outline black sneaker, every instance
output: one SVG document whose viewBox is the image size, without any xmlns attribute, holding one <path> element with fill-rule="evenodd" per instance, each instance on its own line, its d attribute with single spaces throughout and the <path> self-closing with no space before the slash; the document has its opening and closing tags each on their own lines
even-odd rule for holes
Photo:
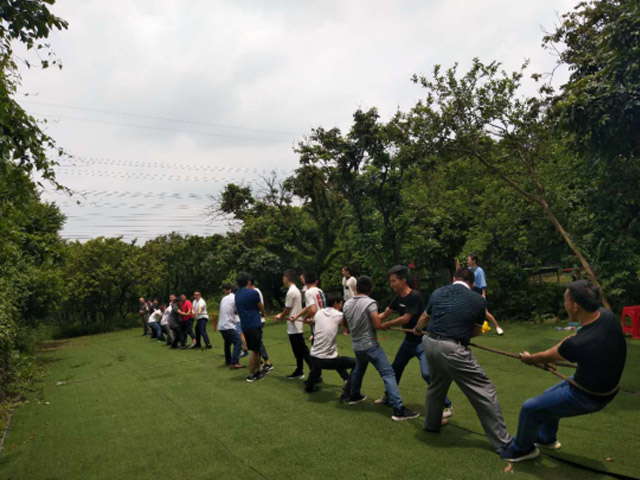
<svg viewBox="0 0 640 480">
<path fill-rule="evenodd" d="M 208 345 L 207 344 L 206 349 L 212 349 L 213 348 L 212 345 Z"/>
<path fill-rule="evenodd" d="M 339 403 L 345 403 L 349 402 L 349 394 L 345 392 L 342 392 L 339 398 Z M 317 386 L 316 388 L 318 388 Z"/>
<path fill-rule="evenodd" d="M 250 383 L 252 383 L 260 380 L 264 378 L 264 374 L 260 373 L 255 373 L 257 374 L 252 374 L 248 375 L 246 381 Z"/>
<path fill-rule="evenodd" d="M 320 377 L 315 381 L 315 384 L 323 383 L 323 379 L 324 378 Z"/>
<path fill-rule="evenodd" d="M 420 412 L 410 410 L 403 406 L 402 408 L 394 409 L 394 413 L 391 418 L 395 421 L 401 421 L 413 419 L 420 417 Z"/>
<path fill-rule="evenodd" d="M 366 400 L 367 396 L 361 394 L 355 397 L 350 397 L 349 400 L 349 405 L 352 406 L 356 405 Z"/>
<path fill-rule="evenodd" d="M 274 368 L 275 367 L 271 364 L 264 364 L 262 368 L 263 373 L 266 375 L 270 373 Z"/>
<path fill-rule="evenodd" d="M 321 390 L 320 388 L 316 386 L 312 386 L 311 388 L 307 387 L 303 390 L 307 393 L 313 393 L 317 392 Z"/>
<path fill-rule="evenodd" d="M 299 379 L 301 380 L 305 378 L 305 376 L 303 373 L 299 372 L 293 372 L 293 373 L 287 376 L 286 378 L 290 380 Z"/>
</svg>

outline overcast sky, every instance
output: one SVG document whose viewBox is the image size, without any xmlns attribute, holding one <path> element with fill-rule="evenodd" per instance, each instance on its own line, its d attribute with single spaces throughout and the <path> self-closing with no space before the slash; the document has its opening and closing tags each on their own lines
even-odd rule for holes
<svg viewBox="0 0 640 480">
<path fill-rule="evenodd" d="M 54 34 L 49 41 L 65 68 L 24 71 L 21 101 L 30 114 L 49 117 L 48 132 L 77 160 L 64 162 L 58 170 L 61 183 L 85 195 L 70 200 L 58 194 L 45 193 L 45 198 L 57 201 L 68 218 L 63 235 L 83 239 L 104 235 L 144 240 L 174 230 L 184 233 L 203 234 L 225 231 L 225 224 L 210 224 L 204 215 L 209 195 L 218 193 L 227 182 L 250 184 L 275 167 L 284 175 L 296 167 L 297 159 L 291 147 L 315 126 L 348 128 L 355 109 L 377 107 L 386 119 L 398 109 L 408 110 L 422 94 L 421 89 L 409 81 L 412 74 L 428 74 L 434 64 L 468 66 L 473 57 L 502 61 L 506 69 L 517 69 L 525 58 L 531 59 L 531 71 L 550 72 L 556 60 L 540 47 L 544 29 L 552 30 L 560 14 L 573 8 L 577 1 L 547 0 L 516 2 L 510 0 L 326 1 L 59 0 L 52 10 L 69 22 L 69 30 Z M 560 71 L 554 78 L 559 85 L 566 73 Z"/>
</svg>

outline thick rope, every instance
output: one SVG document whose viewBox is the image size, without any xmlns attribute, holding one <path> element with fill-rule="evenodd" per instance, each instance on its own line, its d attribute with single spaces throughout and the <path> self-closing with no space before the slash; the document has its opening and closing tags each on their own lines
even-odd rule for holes
<svg viewBox="0 0 640 480">
<path fill-rule="evenodd" d="M 554 366 L 547 364 L 531 364 L 535 367 L 549 372 L 565 381 L 575 388 L 590 395 L 598 397 L 608 397 L 618 392 L 621 387 L 618 385 L 610 391 L 605 393 L 592 391 L 580 385 L 570 378 L 557 371 Z M 520 359 L 520 355 L 513 353 L 494 349 L 470 343 L 469 346 L 517 359 Z M 413 333 L 414 330 L 394 327 L 390 327 L 390 330 L 401 331 L 407 333 Z M 576 368 L 576 365 L 563 362 L 559 362 L 555 365 Z"/>
</svg>

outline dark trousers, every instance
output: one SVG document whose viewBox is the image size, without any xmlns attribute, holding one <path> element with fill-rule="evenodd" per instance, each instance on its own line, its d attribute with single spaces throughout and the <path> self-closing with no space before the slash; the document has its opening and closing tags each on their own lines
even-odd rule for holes
<svg viewBox="0 0 640 480">
<path fill-rule="evenodd" d="M 148 317 L 146 316 L 142 316 L 141 314 L 141 319 L 143 330 L 143 335 L 147 335 L 149 332 Z"/>
<path fill-rule="evenodd" d="M 293 353 L 296 359 L 296 368 L 295 373 L 299 374 L 303 374 L 303 361 L 306 362 L 310 370 L 312 367 L 309 350 L 306 344 L 302 333 L 298 333 L 296 334 L 288 334 Z"/>
<path fill-rule="evenodd" d="M 187 341 L 187 336 L 188 332 L 192 325 L 192 320 L 189 320 L 185 321 L 180 321 L 179 325 L 180 337 L 180 342 L 182 346 L 185 346 Z"/>
<path fill-rule="evenodd" d="M 193 317 L 185 322 L 186 326 L 186 332 L 192 340 L 195 338 L 194 330 L 193 329 L 194 321 Z M 186 343 L 186 339 L 185 337 L 185 341 Z"/>
<path fill-rule="evenodd" d="M 340 356 L 332 359 L 322 359 L 315 357 L 310 357 L 311 363 L 311 371 L 307 380 L 305 389 L 310 392 L 322 374 L 322 370 L 336 370 L 343 380 L 347 382 L 343 387 L 343 392 L 349 393 L 351 373 L 347 370 L 355 368 L 356 362 L 354 358 Z"/>
<path fill-rule="evenodd" d="M 196 336 L 195 334 L 196 342 L 196 346 L 201 346 L 201 337 L 204 339 L 205 345 L 210 346 L 210 341 L 208 335 L 206 331 L 206 327 L 208 319 L 206 318 L 199 318 L 196 322 Z"/>
<path fill-rule="evenodd" d="M 239 360 L 239 356 L 242 350 L 242 341 L 238 333 L 234 328 L 229 330 L 219 330 L 222 336 L 224 341 L 224 346 L 225 364 L 230 365 L 234 365 L 238 364 Z M 233 344 L 233 353 L 231 353 L 231 347 Z"/>
<path fill-rule="evenodd" d="M 268 353 L 264 344 L 262 340 L 261 339 L 260 348 L 260 355 L 261 357 L 265 362 L 269 360 L 269 358 Z"/>
<path fill-rule="evenodd" d="M 186 330 L 184 330 L 184 322 L 180 322 L 179 324 L 174 327 L 170 327 L 173 333 L 173 337 L 172 348 L 180 346 L 184 347 L 186 344 Z"/>
</svg>

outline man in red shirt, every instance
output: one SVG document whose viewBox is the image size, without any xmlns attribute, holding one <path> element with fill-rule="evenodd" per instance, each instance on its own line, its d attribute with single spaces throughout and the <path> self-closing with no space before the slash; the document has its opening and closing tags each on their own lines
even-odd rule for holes
<svg viewBox="0 0 640 480">
<path fill-rule="evenodd" d="M 195 340 L 195 336 L 193 332 L 193 326 L 194 318 L 192 304 L 188 299 L 185 294 L 182 294 L 180 298 L 180 304 L 178 312 L 181 316 L 180 329 L 182 340 L 182 344 L 185 346 L 187 334 L 191 337 L 192 343 L 186 348 L 193 348 Z"/>
</svg>

